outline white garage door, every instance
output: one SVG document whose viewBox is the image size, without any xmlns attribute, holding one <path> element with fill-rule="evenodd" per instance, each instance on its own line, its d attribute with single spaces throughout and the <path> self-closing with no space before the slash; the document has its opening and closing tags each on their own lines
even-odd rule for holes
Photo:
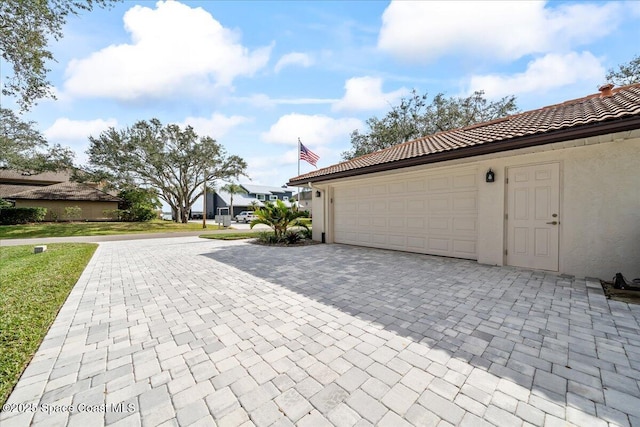
<svg viewBox="0 0 640 427">
<path fill-rule="evenodd" d="M 477 218 L 478 176 L 476 168 L 452 169 L 435 173 L 396 175 L 389 178 L 381 177 L 359 180 L 357 184 L 336 186 L 334 190 L 334 242 L 341 243 L 471 259 L 477 259 Z"/>
</svg>

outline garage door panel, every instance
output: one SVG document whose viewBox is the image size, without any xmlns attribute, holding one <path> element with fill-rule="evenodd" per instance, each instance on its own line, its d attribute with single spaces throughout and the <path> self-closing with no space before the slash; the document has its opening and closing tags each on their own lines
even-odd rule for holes
<svg viewBox="0 0 640 427">
<path fill-rule="evenodd" d="M 465 255 L 476 255 L 477 245 L 475 240 L 466 240 L 454 239 L 453 242 L 453 249 L 454 253 L 464 256 Z"/>
<path fill-rule="evenodd" d="M 426 185 L 425 180 L 421 179 L 420 180 L 416 180 L 408 181 L 406 185 L 407 191 L 407 192 L 411 193 L 412 192 L 418 192 L 423 193 L 426 189 Z"/>
<path fill-rule="evenodd" d="M 390 231 L 404 231 L 406 227 L 406 218 L 402 217 L 391 217 L 388 221 L 388 227 Z"/>
<path fill-rule="evenodd" d="M 423 217 L 408 217 L 406 220 L 407 228 L 410 229 L 419 230 L 423 231 L 426 227 L 426 219 Z"/>
<path fill-rule="evenodd" d="M 457 212 L 465 211 L 476 212 L 477 210 L 477 193 L 472 193 L 466 192 L 464 193 L 457 193 L 452 196 L 453 200 L 453 210 Z"/>
<path fill-rule="evenodd" d="M 372 191 L 372 190 L 371 186 L 367 185 L 366 186 L 362 186 L 357 188 L 357 194 L 359 197 L 362 196 L 370 196 Z"/>
<path fill-rule="evenodd" d="M 402 248 L 406 247 L 406 236 L 400 235 L 395 235 L 393 234 L 389 236 L 388 241 L 389 244 L 398 248 Z"/>
<path fill-rule="evenodd" d="M 479 177 L 477 169 L 468 168 L 463 170 L 438 173 L 431 172 L 421 176 L 415 174 L 399 175 L 387 178 L 381 177 L 347 187 L 336 186 L 334 193 L 334 242 L 401 250 L 421 253 L 477 259 L 477 212 L 478 208 L 477 191 Z"/>
<path fill-rule="evenodd" d="M 370 233 L 359 233 L 357 237 L 358 237 L 358 242 L 361 243 L 372 243 L 372 237 Z"/>
<path fill-rule="evenodd" d="M 450 249 L 450 240 L 446 238 L 431 237 L 433 238 L 428 238 L 428 249 L 432 251 L 445 252 L 449 253 Z"/>
<path fill-rule="evenodd" d="M 470 173 L 468 174 L 458 175 L 454 177 L 453 186 L 454 189 L 464 189 L 477 190 L 477 173 Z"/>
<path fill-rule="evenodd" d="M 428 191 L 446 191 L 450 190 L 450 177 L 446 176 L 442 176 L 440 177 L 433 177 L 428 179 Z"/>
<path fill-rule="evenodd" d="M 429 233 L 430 232 L 438 234 L 447 233 L 451 231 L 450 222 L 451 224 L 451 218 L 447 217 L 434 217 L 429 219 L 428 226 Z"/>
<path fill-rule="evenodd" d="M 387 218 L 383 217 L 372 217 L 371 222 L 374 227 L 379 228 L 386 228 L 387 226 Z"/>
<path fill-rule="evenodd" d="M 475 217 L 461 218 L 457 218 L 453 217 L 453 230 L 455 234 L 462 233 L 473 233 L 473 234 L 477 233 L 477 220 Z"/>
<path fill-rule="evenodd" d="M 388 184 L 389 193 L 390 195 L 401 194 L 405 192 L 405 183 L 403 182 L 393 182 Z"/>
<path fill-rule="evenodd" d="M 361 214 L 365 214 L 370 213 L 372 207 L 370 202 L 366 201 L 362 202 L 359 202 L 357 206 L 357 210 L 359 215 Z"/>
<path fill-rule="evenodd" d="M 375 196 L 388 195 L 388 186 L 385 184 L 381 185 L 376 185 L 372 186 L 372 195 Z"/>
<path fill-rule="evenodd" d="M 403 199 L 393 198 L 395 199 L 390 199 L 388 205 L 388 209 L 389 213 L 394 214 L 404 214 L 404 213 L 406 209 L 406 204 L 404 199 Z"/>
<path fill-rule="evenodd" d="M 410 213 L 422 213 L 426 211 L 426 201 L 424 200 L 409 200 L 406 205 L 407 207 L 407 212 Z"/>
<path fill-rule="evenodd" d="M 432 214 L 439 212 L 447 212 L 451 210 L 451 197 L 447 196 L 440 196 L 436 197 L 432 197 L 428 199 L 428 213 Z"/>
</svg>

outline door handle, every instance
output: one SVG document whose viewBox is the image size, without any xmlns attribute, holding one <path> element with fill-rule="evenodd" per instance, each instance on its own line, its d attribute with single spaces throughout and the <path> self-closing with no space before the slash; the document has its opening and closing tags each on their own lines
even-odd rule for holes
<svg viewBox="0 0 640 427">
<path fill-rule="evenodd" d="M 559 223 L 556 221 L 551 221 L 553 222 L 548 222 L 545 224 L 556 225 Z"/>
</svg>

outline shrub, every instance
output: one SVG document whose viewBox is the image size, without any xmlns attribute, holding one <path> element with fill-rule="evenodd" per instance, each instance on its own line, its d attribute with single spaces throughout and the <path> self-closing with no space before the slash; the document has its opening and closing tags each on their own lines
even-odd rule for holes
<svg viewBox="0 0 640 427">
<path fill-rule="evenodd" d="M 22 207 L 18 208 L 14 207 L 8 208 L 0 208 L 0 224 L 5 225 L 9 225 L 24 224 L 32 222 L 39 222 L 44 220 L 47 211 L 46 208 L 32 208 Z"/>
<path fill-rule="evenodd" d="M 81 218 L 82 216 L 82 209 L 78 206 L 72 206 L 68 207 L 64 207 L 66 208 L 64 210 L 66 219 L 71 220 L 76 220 Z"/>
<path fill-rule="evenodd" d="M 284 237 L 284 241 L 288 244 L 295 244 L 301 241 L 303 237 L 302 236 L 298 231 L 292 230 L 290 230 L 285 233 Z"/>
<path fill-rule="evenodd" d="M 123 221 L 140 222 L 146 222 L 157 218 L 157 210 L 161 205 L 158 200 L 156 193 L 153 190 L 140 188 L 128 188 L 120 191 L 118 195 L 123 200 L 120 205 L 119 219 Z"/>
<path fill-rule="evenodd" d="M 310 228 L 304 228 L 300 231 L 301 233 L 303 238 L 306 239 L 312 239 L 312 229 Z"/>
<path fill-rule="evenodd" d="M 257 224 L 265 224 L 272 228 L 278 240 L 282 241 L 287 232 L 291 227 L 298 226 L 306 228 L 306 224 L 301 223 L 299 219 L 303 214 L 296 209 L 292 209 L 286 205 L 282 200 L 277 200 L 273 203 L 268 201 L 264 203 L 264 207 L 255 211 L 256 218 L 250 224 L 251 229 Z"/>
<path fill-rule="evenodd" d="M 267 244 L 274 244 L 279 243 L 279 240 L 273 232 L 267 231 L 263 231 L 258 233 L 258 237 L 257 239 L 260 243 Z"/>
</svg>

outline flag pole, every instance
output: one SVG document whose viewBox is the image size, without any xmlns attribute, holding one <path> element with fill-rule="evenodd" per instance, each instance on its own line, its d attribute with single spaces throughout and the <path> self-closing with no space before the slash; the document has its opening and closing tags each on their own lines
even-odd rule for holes
<svg viewBox="0 0 640 427">
<path fill-rule="evenodd" d="M 298 139 L 298 151 L 297 149 L 298 155 L 298 172 L 297 176 L 300 176 L 300 161 L 301 145 L 301 141 L 299 136 Z M 300 201 L 301 195 L 300 187 L 298 187 L 297 201 L 298 207 L 299 209 L 300 205 Z"/>
</svg>

